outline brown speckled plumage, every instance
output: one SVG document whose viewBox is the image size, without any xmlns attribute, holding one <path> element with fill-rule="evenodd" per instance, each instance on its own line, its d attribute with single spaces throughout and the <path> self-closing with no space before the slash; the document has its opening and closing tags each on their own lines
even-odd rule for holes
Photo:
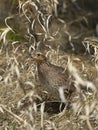
<svg viewBox="0 0 98 130">
<path fill-rule="evenodd" d="M 69 85 L 69 81 L 70 83 L 69 78 L 68 72 L 67 69 L 64 73 L 64 68 L 51 64 L 49 61 L 47 61 L 46 57 L 41 53 L 38 52 L 34 57 L 34 59 L 37 63 L 38 75 L 41 85 L 45 90 L 46 91 L 51 95 L 56 97 L 59 98 L 59 93 L 58 91 L 60 87 L 62 87 L 69 92 L 73 91 L 73 86 Z"/>
</svg>

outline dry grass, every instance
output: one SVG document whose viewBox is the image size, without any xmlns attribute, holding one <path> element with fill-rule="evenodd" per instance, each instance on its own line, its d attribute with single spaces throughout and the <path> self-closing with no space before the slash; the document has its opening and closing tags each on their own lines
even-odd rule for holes
<svg viewBox="0 0 98 130">
<path fill-rule="evenodd" d="M 98 130 L 98 104 L 97 99 L 98 101 L 97 86 L 97 74 L 98 66 L 96 62 L 91 63 L 91 61 L 84 55 L 81 56 L 68 54 L 64 52 L 60 51 L 59 47 L 54 50 L 51 45 L 47 45 L 48 49 L 49 50 L 45 50 L 47 56 L 52 63 L 63 67 L 68 69 L 69 73 L 72 78 L 72 82 L 74 82 L 76 90 L 70 97 L 70 108 L 66 109 L 66 105 L 64 110 L 55 112 L 56 106 L 52 107 L 54 103 L 46 99 L 45 98 L 45 92 L 43 93 L 37 77 L 37 73 L 36 66 L 33 62 L 30 57 L 30 53 L 34 50 L 39 48 L 39 42 L 41 41 L 36 41 L 36 34 L 37 36 L 41 35 L 43 38 L 43 42 L 47 39 L 51 41 L 56 37 L 49 33 L 49 21 L 53 11 L 57 17 L 57 6 L 58 2 L 55 0 L 51 3 L 48 2 L 49 13 L 43 8 L 39 8 L 37 4 L 41 4 L 39 0 L 35 2 L 29 1 L 31 0 L 21 1 L 19 0 L 19 12 L 20 16 L 24 16 L 27 20 L 27 22 L 31 24 L 31 28 L 27 27 L 28 36 L 26 35 L 30 43 L 32 38 L 33 40 L 32 44 L 24 43 L 17 41 L 10 41 L 6 37 L 9 31 L 13 31 L 9 26 L 6 18 L 5 22 L 7 27 L 2 32 L 0 39 L 1 46 L 0 47 L 0 129 L 3 130 L 9 129 L 10 130 L 41 130 L 39 129 L 46 130 L 76 130 L 74 129 L 81 130 Z M 31 33 L 30 29 L 33 30 L 35 26 L 35 21 L 39 23 L 41 30 L 41 32 L 35 32 Z M 63 90 L 60 90 L 60 96 L 63 101 L 66 102 L 63 94 Z M 33 7 L 36 15 L 32 16 L 32 11 Z M 51 112 L 47 113 L 48 109 L 52 109 L 52 114 Z M 57 106 L 59 111 L 61 105 L 61 104 Z M 43 2 L 43 6 L 47 5 Z M 33 22 L 30 18 L 33 17 Z M 52 103 L 52 106 L 49 105 Z"/>
</svg>

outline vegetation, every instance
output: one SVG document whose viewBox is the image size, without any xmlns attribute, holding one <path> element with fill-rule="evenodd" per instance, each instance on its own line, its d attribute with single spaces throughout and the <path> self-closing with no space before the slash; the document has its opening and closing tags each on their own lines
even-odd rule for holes
<svg viewBox="0 0 98 130">
<path fill-rule="evenodd" d="M 39 0 L 7 0 L 0 2 L 1 17 L 0 24 L 0 130 L 66 130 L 98 130 L 98 96 L 97 92 L 98 82 L 98 44 L 97 46 L 98 41 L 97 37 L 98 33 L 97 21 L 98 23 L 97 6 L 98 2 L 92 0 Z M 37 75 L 36 65 L 31 58 L 31 53 L 35 50 L 39 50 L 46 54 L 48 58 L 52 63 L 63 67 L 69 70 L 70 76 L 72 76 L 76 89 L 76 91 L 71 95 L 70 99 L 70 103 L 67 108 L 66 102 L 60 103 L 62 102 L 55 101 L 48 97 L 40 85 Z M 80 90 L 80 84 L 85 85 L 85 90 Z M 1 7 L 5 7 L 5 10 Z M 10 10 L 6 7 L 10 7 Z"/>
</svg>

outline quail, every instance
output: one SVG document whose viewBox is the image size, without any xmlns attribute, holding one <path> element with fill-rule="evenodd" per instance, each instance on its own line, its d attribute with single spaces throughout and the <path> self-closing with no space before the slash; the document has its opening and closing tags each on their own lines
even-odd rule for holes
<svg viewBox="0 0 98 130">
<path fill-rule="evenodd" d="M 70 94 L 74 91 L 74 87 L 70 82 L 70 80 L 68 70 L 65 70 L 64 72 L 64 68 L 60 67 L 50 63 L 44 54 L 40 52 L 35 52 L 32 56 L 33 60 L 36 62 L 37 66 L 38 76 L 41 86 L 42 87 L 43 87 L 45 91 L 47 91 L 49 95 L 53 98 L 57 100 L 60 100 L 60 97 L 59 88 L 63 88 L 64 92 L 68 92 L 66 93 Z"/>
</svg>

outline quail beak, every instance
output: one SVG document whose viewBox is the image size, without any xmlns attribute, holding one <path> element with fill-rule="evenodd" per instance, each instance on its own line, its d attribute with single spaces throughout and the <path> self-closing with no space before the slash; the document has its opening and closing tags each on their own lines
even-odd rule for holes
<svg viewBox="0 0 98 130">
<path fill-rule="evenodd" d="M 34 61 L 37 60 L 37 57 L 33 54 L 32 53 L 31 57 Z"/>
</svg>

